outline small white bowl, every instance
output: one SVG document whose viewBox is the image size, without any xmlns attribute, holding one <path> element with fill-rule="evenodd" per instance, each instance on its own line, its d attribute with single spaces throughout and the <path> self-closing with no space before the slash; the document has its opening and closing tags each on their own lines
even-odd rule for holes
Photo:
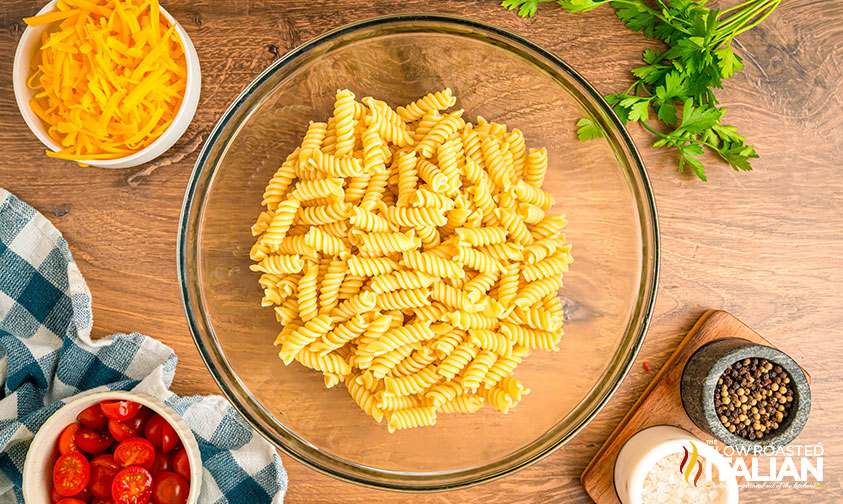
<svg viewBox="0 0 843 504">
<path fill-rule="evenodd" d="M 700 456 L 717 468 L 720 479 L 724 486 L 727 504 L 738 504 L 739 490 L 736 478 L 726 458 L 712 447 L 689 432 L 677 427 L 665 425 L 660 425 L 643 429 L 630 438 L 619 451 L 614 465 L 614 485 L 619 501 L 624 504 L 641 504 L 643 497 L 642 492 L 643 484 L 648 473 L 662 458 L 677 453 L 683 453 L 683 447 L 690 447 L 690 443 L 694 443 Z"/>
<path fill-rule="evenodd" d="M 49 503 L 52 485 L 52 470 L 58 456 L 56 445 L 60 434 L 64 428 L 76 421 L 77 415 L 83 410 L 104 400 L 130 400 L 148 407 L 163 417 L 176 431 L 185 449 L 190 466 L 190 488 L 186 504 L 195 504 L 198 500 L 202 481 L 203 468 L 199 448 L 195 438 L 186 421 L 160 399 L 141 393 L 118 391 L 104 391 L 86 394 L 71 401 L 51 415 L 37 432 L 33 439 L 25 460 L 22 478 L 24 501 L 28 503 Z"/>
<path fill-rule="evenodd" d="M 187 79 L 183 100 L 173 121 L 160 137 L 143 149 L 124 157 L 116 159 L 81 161 L 89 165 L 104 168 L 125 168 L 137 166 L 155 159 L 172 147 L 183 134 L 192 120 L 198 105 L 201 86 L 201 73 L 197 52 L 186 31 L 164 8 L 160 6 L 160 11 L 169 22 L 174 25 L 184 47 L 187 69 Z M 30 76 L 30 64 L 40 46 L 41 33 L 55 24 L 55 22 L 35 27 L 27 27 L 23 33 L 15 54 L 13 70 L 13 82 L 15 95 L 18 107 L 29 128 L 42 143 L 54 152 L 62 150 L 61 146 L 52 139 L 44 122 L 34 113 L 29 105 L 30 99 L 36 94 L 34 90 L 28 88 L 27 81 Z M 39 11 L 39 15 L 54 11 L 57 0 L 52 0 Z"/>
</svg>

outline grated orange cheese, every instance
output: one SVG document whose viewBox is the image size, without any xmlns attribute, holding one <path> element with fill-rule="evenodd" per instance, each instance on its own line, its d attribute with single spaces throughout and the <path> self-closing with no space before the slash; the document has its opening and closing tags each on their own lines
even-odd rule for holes
<svg viewBox="0 0 843 504">
<path fill-rule="evenodd" d="M 41 35 L 41 45 L 33 61 L 32 73 L 26 84 L 37 93 L 30 101 L 30 107 L 48 126 L 48 133 L 63 149 L 57 152 L 47 151 L 47 156 L 80 161 L 114 159 L 139 151 L 153 143 L 171 124 L 182 102 L 186 85 L 187 72 L 183 46 L 175 30 L 161 14 L 157 0 L 59 0 L 55 11 L 23 19 L 30 26 L 53 24 Z"/>
</svg>

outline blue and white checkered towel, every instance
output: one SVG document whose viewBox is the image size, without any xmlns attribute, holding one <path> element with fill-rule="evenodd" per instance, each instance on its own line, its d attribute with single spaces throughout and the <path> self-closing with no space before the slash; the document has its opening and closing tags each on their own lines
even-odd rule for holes
<svg viewBox="0 0 843 504">
<path fill-rule="evenodd" d="M 92 321 L 90 292 L 60 233 L 46 218 L 0 187 L 0 386 L 0 503 L 22 503 L 21 474 L 28 446 L 34 434 L 49 416 L 77 394 L 90 390 L 137 390 L 159 397 L 184 417 L 197 437 L 204 466 L 200 503 L 247 502 L 251 504 L 282 502 L 287 487 L 287 477 L 279 457 L 270 444 L 256 434 L 221 396 L 180 397 L 168 391 L 176 369 L 177 357 L 169 347 L 141 334 L 117 334 L 95 341 L 90 340 Z"/>
</svg>

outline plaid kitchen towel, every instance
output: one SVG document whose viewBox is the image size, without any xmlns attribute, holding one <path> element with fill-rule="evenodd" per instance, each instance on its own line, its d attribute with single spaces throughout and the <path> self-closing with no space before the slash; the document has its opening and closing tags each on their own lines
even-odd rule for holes
<svg viewBox="0 0 843 504">
<path fill-rule="evenodd" d="M 199 444 L 204 467 L 200 503 L 281 503 L 286 490 L 287 477 L 279 457 L 270 444 L 254 432 L 221 396 L 180 397 L 168 391 L 176 369 L 177 357 L 170 348 L 155 340 L 137 333 L 115 335 L 94 341 L 90 339 L 92 321 L 90 292 L 60 233 L 46 218 L 0 187 L 0 386 L 0 503 L 23 503 L 21 474 L 28 446 L 34 434 L 47 418 L 65 403 L 86 390 L 136 390 L 160 397 L 183 416 L 193 431 Z"/>
</svg>

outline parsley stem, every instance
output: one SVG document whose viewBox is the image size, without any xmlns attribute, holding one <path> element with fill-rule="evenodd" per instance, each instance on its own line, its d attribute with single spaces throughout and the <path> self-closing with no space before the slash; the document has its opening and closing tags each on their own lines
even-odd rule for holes
<svg viewBox="0 0 843 504">
<path fill-rule="evenodd" d="M 695 143 L 701 145 L 706 146 L 719 153 L 721 152 L 720 147 L 712 144 L 708 142 L 691 137 L 684 137 L 668 134 L 661 133 L 651 127 L 644 121 L 639 121 L 641 125 L 645 127 L 649 131 L 653 134 L 662 138 L 675 141 L 680 140 L 684 142 L 688 142 Z"/>
</svg>

